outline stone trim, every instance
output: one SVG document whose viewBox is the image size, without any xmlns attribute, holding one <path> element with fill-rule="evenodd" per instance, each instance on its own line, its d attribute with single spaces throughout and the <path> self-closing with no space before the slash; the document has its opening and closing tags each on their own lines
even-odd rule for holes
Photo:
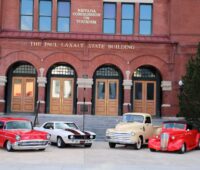
<svg viewBox="0 0 200 170">
<path fill-rule="evenodd" d="M 77 81 L 78 88 L 92 88 L 93 83 L 93 79 L 85 78 L 78 78 Z"/>
<path fill-rule="evenodd" d="M 0 103 L 5 103 L 5 100 L 4 99 L 0 99 Z"/>
<path fill-rule="evenodd" d="M 45 104 L 45 101 L 43 100 L 38 100 L 37 103 L 40 101 L 41 104 Z"/>
<path fill-rule="evenodd" d="M 131 103 L 123 103 L 123 106 L 127 106 L 130 105 L 131 107 Z"/>
<path fill-rule="evenodd" d="M 171 104 L 162 104 L 161 107 L 165 108 L 170 107 L 171 107 Z"/>
<path fill-rule="evenodd" d="M 139 3 L 152 3 L 155 1 L 153 0 L 103 0 L 103 2 L 121 2 L 128 3 L 126 2 Z"/>
<path fill-rule="evenodd" d="M 79 101 L 78 103 L 77 101 L 77 105 L 83 105 L 84 103 L 83 101 Z M 92 105 L 92 102 L 85 102 L 85 106 L 86 105 Z"/>
<path fill-rule="evenodd" d="M 123 85 L 125 90 L 126 89 L 130 90 L 133 84 L 132 80 L 123 80 Z"/>
<path fill-rule="evenodd" d="M 162 90 L 165 91 L 172 91 L 172 81 L 162 81 L 161 84 Z"/>
<path fill-rule="evenodd" d="M 5 76 L 0 76 L 0 86 L 5 86 L 7 82 L 7 77 Z"/>
<path fill-rule="evenodd" d="M 47 78 L 45 77 L 37 77 L 37 82 L 39 87 L 45 87 L 47 82 Z"/>
</svg>

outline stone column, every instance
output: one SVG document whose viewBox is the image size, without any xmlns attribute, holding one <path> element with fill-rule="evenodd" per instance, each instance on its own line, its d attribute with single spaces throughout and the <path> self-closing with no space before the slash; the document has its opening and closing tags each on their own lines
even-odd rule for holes
<svg viewBox="0 0 200 170">
<path fill-rule="evenodd" d="M 92 99 L 92 91 L 93 79 L 89 78 L 78 78 L 77 81 L 78 88 L 77 93 L 77 99 L 78 97 L 77 106 L 77 114 L 91 114 L 92 112 L 92 101 L 91 103 Z M 85 102 L 85 109 L 83 112 L 83 105 Z"/>
<path fill-rule="evenodd" d="M 124 98 L 123 109 L 123 113 L 129 112 L 132 111 L 131 95 L 131 88 L 133 84 L 132 80 L 123 80 L 124 92 Z"/>
<path fill-rule="evenodd" d="M 44 70 L 44 68 L 40 68 L 39 70 L 40 72 L 40 76 L 37 77 L 38 89 L 38 100 L 37 102 L 41 101 L 40 102 L 39 114 L 40 113 L 44 113 L 45 111 L 45 105 L 46 107 L 45 102 L 45 89 L 47 81 L 47 78 L 43 76 Z"/>
<path fill-rule="evenodd" d="M 0 76 L 0 112 L 3 112 L 4 114 L 5 108 L 5 101 L 6 103 L 5 96 L 5 88 L 7 81 L 7 77 L 5 76 Z"/>
</svg>

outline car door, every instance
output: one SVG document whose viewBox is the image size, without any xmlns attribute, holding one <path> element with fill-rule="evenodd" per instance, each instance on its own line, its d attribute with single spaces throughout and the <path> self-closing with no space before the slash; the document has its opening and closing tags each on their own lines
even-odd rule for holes
<svg viewBox="0 0 200 170">
<path fill-rule="evenodd" d="M 3 128 L 4 126 L 4 122 L 0 121 L 0 146 L 3 147 L 4 139 L 4 132 Z"/>
<path fill-rule="evenodd" d="M 145 140 L 150 139 L 148 138 L 152 137 L 153 133 L 153 126 L 151 121 L 151 117 L 147 116 L 145 119 L 144 132 L 145 136 Z"/>
<path fill-rule="evenodd" d="M 196 142 L 196 140 L 197 130 L 194 130 L 192 126 L 192 125 L 187 124 L 186 126 L 187 126 L 186 130 L 185 141 L 188 147 L 191 148 L 195 146 Z"/>
</svg>

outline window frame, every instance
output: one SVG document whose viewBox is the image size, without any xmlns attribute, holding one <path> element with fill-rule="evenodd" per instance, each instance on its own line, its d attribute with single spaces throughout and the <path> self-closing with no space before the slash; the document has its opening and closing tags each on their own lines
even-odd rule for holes
<svg viewBox="0 0 200 170">
<path fill-rule="evenodd" d="M 134 30 L 135 24 L 135 3 L 130 3 L 125 2 L 121 3 L 121 35 L 133 35 L 135 32 L 135 28 Z M 133 7 L 133 19 L 123 19 L 123 5 L 132 5 Z M 123 23 L 122 22 L 123 20 L 130 21 L 131 20 L 133 24 L 132 33 L 130 34 L 123 34 L 122 29 Z"/>
<path fill-rule="evenodd" d="M 60 33 L 66 33 L 70 32 L 71 28 L 70 30 L 71 26 L 71 0 L 57 0 L 57 22 L 56 20 L 57 24 L 56 27 L 56 31 Z M 59 6 L 58 5 L 59 1 L 64 2 L 69 2 L 69 17 L 64 16 L 60 16 L 58 15 L 59 13 Z M 67 19 L 68 17 L 69 21 L 69 31 L 59 31 L 58 28 L 58 22 L 59 24 L 58 19 L 61 18 Z"/>
<path fill-rule="evenodd" d="M 112 34 L 110 35 L 116 34 L 116 26 L 117 22 L 116 24 L 117 16 L 117 3 L 115 2 L 104 2 L 103 5 L 103 22 L 102 27 L 103 25 L 102 31 L 103 29 L 103 34 Z M 115 6 L 115 18 L 114 19 L 106 18 L 104 16 L 104 11 L 105 7 L 104 9 L 105 4 L 114 4 Z M 105 33 L 104 30 L 104 25 L 105 25 L 104 21 L 105 19 L 110 20 L 114 20 L 115 24 L 114 23 L 115 28 L 114 29 L 114 33 Z"/>
<path fill-rule="evenodd" d="M 31 1 L 33 2 L 32 9 L 32 15 L 26 15 L 22 14 L 22 0 L 20 0 L 20 5 L 19 12 L 20 16 L 19 19 L 20 17 L 19 22 L 19 27 L 20 31 L 32 31 L 34 30 L 34 5 L 35 1 L 33 0 Z M 23 30 L 22 27 L 21 20 L 22 22 L 22 16 L 32 16 L 32 29 L 30 30 Z"/>
<path fill-rule="evenodd" d="M 38 31 L 40 32 L 52 32 L 52 20 L 53 6 L 53 0 L 39 0 L 39 1 L 38 5 L 39 3 L 38 10 Z M 41 15 L 40 14 L 40 5 L 41 1 L 50 1 L 51 3 L 51 16 Z M 40 30 L 40 17 L 44 17 L 47 18 L 47 17 L 51 19 L 50 30 L 48 31 L 47 30 L 43 31 Z"/>
<path fill-rule="evenodd" d="M 153 4 L 147 3 L 140 3 L 139 6 L 139 35 L 147 36 L 151 36 L 153 33 Z M 141 19 L 141 6 L 143 5 L 147 5 L 151 6 L 151 20 L 147 19 Z M 140 25 L 141 21 L 151 21 L 150 32 L 150 34 L 142 34 L 140 28 L 142 27 Z"/>
</svg>

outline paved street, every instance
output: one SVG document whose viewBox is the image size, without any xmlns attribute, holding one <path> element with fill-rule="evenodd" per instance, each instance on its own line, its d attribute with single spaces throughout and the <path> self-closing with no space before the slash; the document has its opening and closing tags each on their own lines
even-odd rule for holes
<svg viewBox="0 0 200 170">
<path fill-rule="evenodd" d="M 175 153 L 151 153 L 147 148 L 137 151 L 132 148 L 127 148 L 120 146 L 115 149 L 110 149 L 106 142 L 95 142 L 91 149 L 78 147 L 67 147 L 59 150 L 56 146 L 50 146 L 45 152 L 39 151 L 20 151 L 9 153 L 6 150 L 0 149 L 0 170 L 40 170 L 105 170 L 124 170 L 128 169 L 147 170 L 162 170 L 160 169 L 166 170 L 170 169 L 171 170 L 179 169 L 184 170 L 199 170 L 200 151 L 197 150 L 189 152 L 183 155 Z"/>
</svg>

